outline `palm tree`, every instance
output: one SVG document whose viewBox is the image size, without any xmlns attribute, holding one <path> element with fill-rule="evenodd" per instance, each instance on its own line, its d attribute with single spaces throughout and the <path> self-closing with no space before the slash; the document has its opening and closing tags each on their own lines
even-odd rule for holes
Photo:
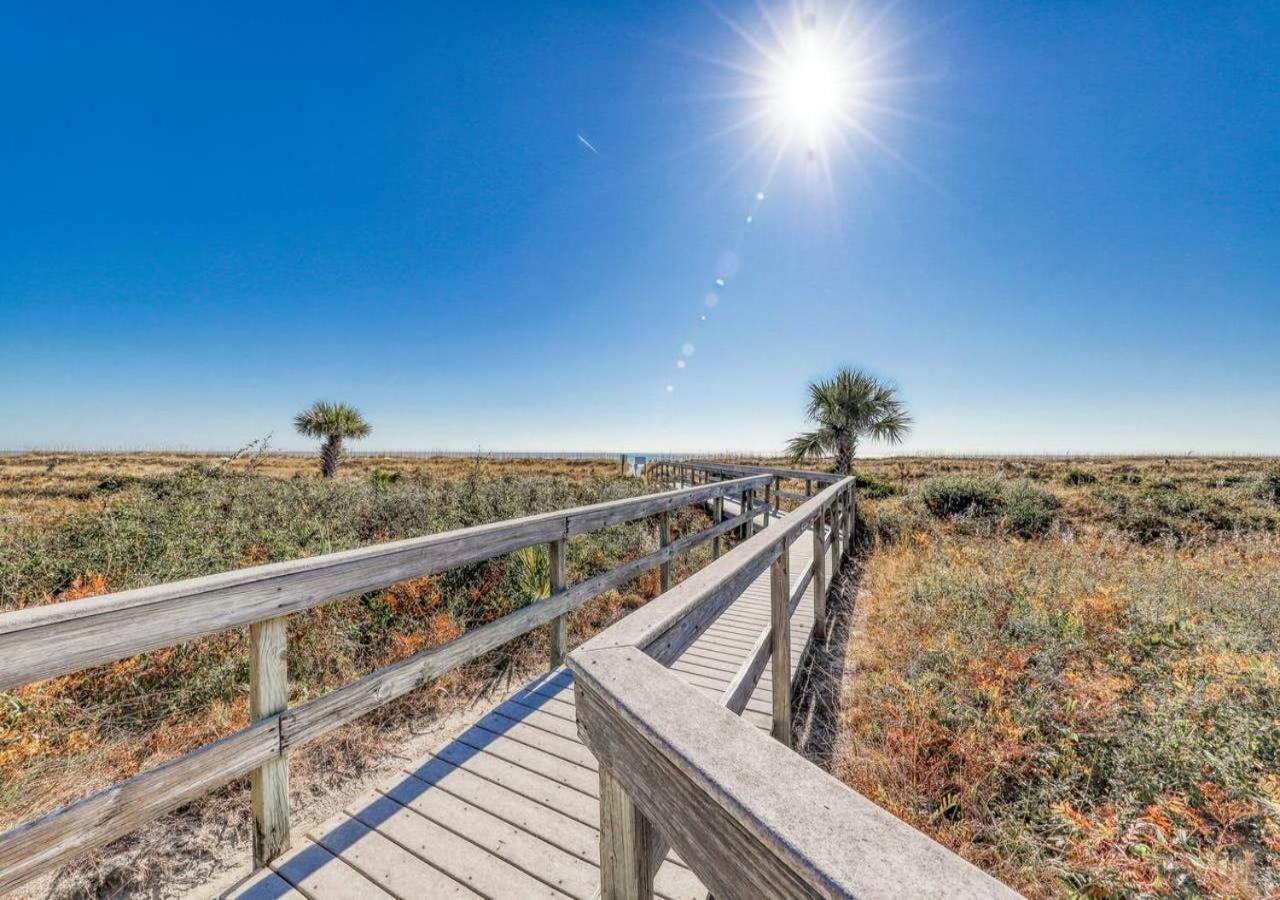
<svg viewBox="0 0 1280 900">
<path fill-rule="evenodd" d="M 317 401 L 309 408 L 295 417 L 294 424 L 298 432 L 306 436 L 324 439 L 320 451 L 322 473 L 325 478 L 333 478 L 344 455 L 343 440 L 348 439 L 358 439 L 366 437 L 371 431 L 371 427 L 354 407 L 345 404 Z"/>
<path fill-rule="evenodd" d="M 813 382 L 809 386 L 810 399 L 807 414 L 818 428 L 793 438 L 788 445 L 788 452 L 793 462 L 831 455 L 835 456 L 835 471 L 843 476 L 851 473 L 853 460 L 860 439 L 881 440 L 891 444 L 899 444 L 913 422 L 894 388 L 862 370 L 843 368 L 830 380 Z"/>
</svg>

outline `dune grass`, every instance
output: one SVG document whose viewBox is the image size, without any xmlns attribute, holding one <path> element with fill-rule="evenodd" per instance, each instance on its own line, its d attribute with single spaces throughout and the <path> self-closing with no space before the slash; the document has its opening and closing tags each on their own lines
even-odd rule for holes
<svg viewBox="0 0 1280 900">
<path fill-rule="evenodd" d="M 1031 896 L 1275 896 L 1280 886 L 1280 508 L 1268 492 L 1272 472 L 1265 461 L 1082 462 L 974 462 L 898 461 L 867 466 L 895 485 L 896 496 L 863 504 L 870 543 L 841 706 L 834 770 L 838 778 Z"/>
<path fill-rule="evenodd" d="M 538 461 L 477 466 L 468 461 L 400 461 L 347 469 L 333 482 L 285 467 L 248 470 L 207 460 L 181 460 L 179 465 L 114 458 L 111 470 L 77 459 L 63 466 L 27 465 L 37 477 L 5 479 L 12 493 L 60 497 L 58 508 L 0 532 L 0 611 L 56 602 L 275 561 L 285 560 L 650 492 L 645 481 L 618 477 L 615 466 Z M 135 774 L 247 724 L 248 636 L 242 628 L 0 694 L 0 827 L 10 826 Z M 290 703 L 298 703 L 510 612 L 545 595 L 544 559 L 536 551 L 465 566 L 289 616 Z M 415 730 L 505 684 L 517 684 L 547 667 L 546 629 L 539 629 L 340 730 L 294 756 L 291 766 L 292 803 L 303 806 L 358 776 Z M 65 876 L 55 894 L 72 895 L 124 888 L 151 890 L 182 875 L 205 836 L 162 843 L 173 858 L 138 869 L 127 852 L 111 851 Z M 657 547 L 654 524 L 641 521 L 575 537 L 568 546 L 570 580 L 583 579 Z M 246 837 L 248 804 L 241 784 L 189 807 L 152 830 L 173 835 L 212 828 Z M 569 628 L 575 644 L 659 592 L 655 570 L 573 611 Z M 689 508 L 675 517 L 677 534 L 709 525 L 704 514 Z M 708 561 L 710 548 L 703 547 L 677 564 L 681 574 Z"/>
</svg>

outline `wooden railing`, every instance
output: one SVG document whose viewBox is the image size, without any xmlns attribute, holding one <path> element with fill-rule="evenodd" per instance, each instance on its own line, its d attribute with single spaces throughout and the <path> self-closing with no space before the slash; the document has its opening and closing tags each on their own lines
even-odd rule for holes
<svg viewBox="0 0 1280 900">
<path fill-rule="evenodd" d="M 0 615 L 0 692 L 34 681 L 66 674 L 237 627 L 250 627 L 249 699 L 252 723 L 248 727 L 71 805 L 0 834 L 0 894 L 88 850 L 129 833 L 142 824 L 246 774 L 252 773 L 253 853 L 257 865 L 274 858 L 289 846 L 288 756 L 291 751 L 530 630 L 549 623 L 552 668 L 560 665 L 567 650 L 567 613 L 575 607 L 657 566 L 666 587 L 673 559 L 712 539 L 719 557 L 722 535 L 751 521 L 748 511 L 713 523 L 710 528 L 672 540 L 668 518 L 677 509 L 765 488 L 770 476 L 754 475 L 639 497 L 532 516 L 295 561 L 262 566 L 97 597 L 42 606 Z M 285 624 L 288 615 L 320 604 L 546 543 L 551 559 L 551 596 L 296 707 L 288 707 Z M 575 584 L 567 584 L 565 554 L 569 537 L 652 516 L 662 517 L 661 548 Z"/>
<path fill-rule="evenodd" d="M 804 478 L 827 487 L 781 519 L 569 654 L 568 664 L 574 673 L 579 733 L 599 762 L 601 821 L 601 893 L 606 900 L 652 897 L 655 870 L 672 846 L 716 897 L 1015 896 L 1009 889 L 830 776 L 791 750 L 790 618 L 813 581 L 816 630 L 826 631 L 827 549 L 833 574 L 853 544 L 854 478 L 771 469 L 768 478 Z M 766 569 L 771 573 L 771 624 L 717 704 L 666 668 Z M 772 659 L 773 739 L 739 717 L 767 660 Z M 679 462 L 659 464 L 654 476 L 689 482 L 705 475 L 737 475 L 741 468 Z M 813 561 L 793 591 L 788 571 L 791 545 L 800 539 L 813 541 Z"/>
</svg>

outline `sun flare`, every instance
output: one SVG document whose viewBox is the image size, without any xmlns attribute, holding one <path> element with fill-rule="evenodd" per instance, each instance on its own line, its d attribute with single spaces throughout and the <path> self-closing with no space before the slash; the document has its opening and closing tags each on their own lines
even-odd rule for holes
<svg viewBox="0 0 1280 900">
<path fill-rule="evenodd" d="M 819 143 L 827 132 L 839 126 L 841 117 L 847 113 L 847 105 L 851 88 L 850 62 L 840 58 L 821 45 L 812 35 L 805 35 L 795 48 L 776 61 L 770 74 L 767 102 L 775 126 L 788 131 L 809 145 Z"/>
<path fill-rule="evenodd" d="M 899 37 L 889 19 L 892 0 L 878 8 L 849 0 L 781 0 L 771 3 L 761 1 L 757 15 L 741 22 L 712 6 L 717 17 L 741 42 L 743 51 L 731 57 L 702 56 L 721 69 L 720 89 L 707 97 L 732 101 L 736 117 L 706 140 L 750 137 L 730 171 L 759 154 L 767 157 L 764 185 L 768 185 L 783 163 L 789 161 L 834 199 L 838 165 L 842 159 L 851 163 L 857 174 L 865 179 L 867 172 L 861 152 L 867 147 L 910 169 L 882 134 L 886 118 L 914 118 L 896 107 L 894 90 L 920 80 L 901 67 L 908 61 L 903 52 L 912 40 Z"/>
</svg>

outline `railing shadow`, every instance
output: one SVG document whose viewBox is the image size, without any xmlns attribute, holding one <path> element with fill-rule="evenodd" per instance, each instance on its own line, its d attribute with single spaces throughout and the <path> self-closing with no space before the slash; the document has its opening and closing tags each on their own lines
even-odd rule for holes
<svg viewBox="0 0 1280 900">
<path fill-rule="evenodd" d="M 235 895 L 238 900 L 270 900 L 283 896 L 296 884 L 332 864 L 365 835 L 409 807 L 413 800 L 433 790 L 443 790 L 440 782 L 502 737 L 515 725 L 521 723 L 572 688 L 574 676 L 562 667 L 523 687 L 441 748 L 376 799 L 346 815 L 339 825 L 315 836 L 314 842 L 288 858 L 278 871 L 284 878 L 267 878 Z"/>
</svg>

